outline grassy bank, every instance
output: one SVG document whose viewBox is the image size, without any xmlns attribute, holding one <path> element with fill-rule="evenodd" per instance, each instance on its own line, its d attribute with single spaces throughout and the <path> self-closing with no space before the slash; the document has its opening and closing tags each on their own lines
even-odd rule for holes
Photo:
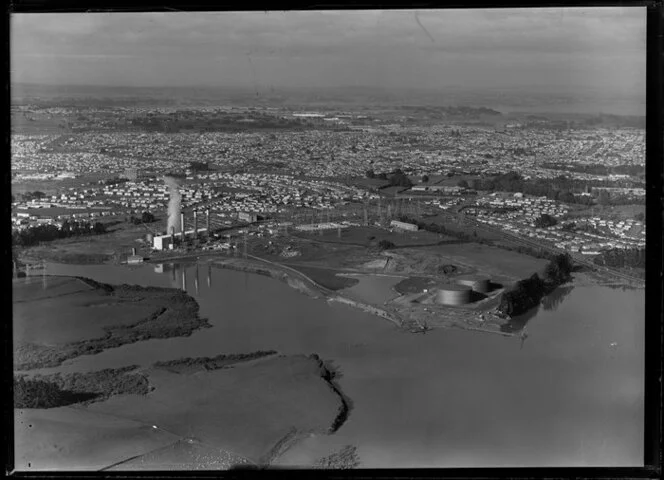
<svg viewBox="0 0 664 480">
<path fill-rule="evenodd" d="M 54 408 L 79 403 L 86 403 L 103 400 L 114 395 L 127 394 L 147 394 L 149 390 L 148 380 L 143 376 L 132 372 L 136 370 L 136 365 L 117 369 L 107 369 L 96 372 L 46 375 L 39 375 L 31 377 L 19 376 L 14 377 L 14 408 Z"/>
<path fill-rule="evenodd" d="M 204 370 L 214 370 L 228 367 L 235 364 L 254 360 L 274 355 L 278 352 L 271 350 L 267 351 L 260 351 L 243 354 L 220 355 L 213 357 L 208 357 L 186 358 L 174 360 L 158 362 L 154 364 L 154 368 L 162 369 L 174 373 L 184 374 Z"/>
</svg>

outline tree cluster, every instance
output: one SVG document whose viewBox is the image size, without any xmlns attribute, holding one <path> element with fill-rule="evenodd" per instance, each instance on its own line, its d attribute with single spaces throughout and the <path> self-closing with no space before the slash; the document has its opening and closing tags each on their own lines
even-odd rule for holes
<svg viewBox="0 0 664 480">
<path fill-rule="evenodd" d="M 98 395 L 85 393 L 78 393 L 66 390 L 62 390 L 57 384 L 37 379 L 32 379 L 21 377 L 14 377 L 14 408 L 26 409 L 27 408 L 54 408 L 69 405 L 94 398 Z"/>
<path fill-rule="evenodd" d="M 405 173 L 400 169 L 396 169 L 389 178 L 390 185 L 394 186 L 407 187 L 407 188 L 412 187 L 413 183 Z"/>
<path fill-rule="evenodd" d="M 189 168 L 194 171 L 207 171 L 209 170 L 209 166 L 207 162 L 204 162 L 192 161 L 190 162 L 189 163 Z"/>
<path fill-rule="evenodd" d="M 638 268 L 645 268 L 646 260 L 645 248 L 638 248 L 622 249 L 614 248 L 616 249 L 606 250 L 594 258 L 594 263 L 601 266 L 605 266 L 615 268 L 623 268 L 627 267 Z"/>
<path fill-rule="evenodd" d="M 28 191 L 21 194 L 19 194 L 19 199 L 20 198 L 24 201 L 29 201 L 35 199 L 39 199 L 43 198 L 47 196 L 44 192 L 38 191 Z M 14 201 L 14 199 L 11 200 Z"/>
<path fill-rule="evenodd" d="M 573 265 L 571 257 L 567 254 L 559 254 L 554 257 L 545 268 L 545 276 L 543 280 L 537 273 L 526 279 L 520 281 L 510 290 L 506 292 L 501 296 L 501 300 L 498 310 L 502 313 L 512 316 L 521 314 L 538 305 L 542 298 L 570 278 Z"/>
<path fill-rule="evenodd" d="M 512 289 L 504 293 L 501 297 L 501 301 L 498 309 L 501 313 L 512 316 L 520 314 L 536 306 L 544 295 L 545 291 L 545 285 L 543 280 L 535 273 L 530 278 L 519 281 Z"/>
<path fill-rule="evenodd" d="M 492 178 L 484 179 L 475 179 L 470 183 L 473 190 L 492 191 L 521 192 L 528 195 L 537 196 L 544 196 L 550 199 L 568 203 L 591 204 L 593 203 L 592 197 L 575 194 L 572 192 L 582 190 L 586 185 L 577 181 L 564 176 L 560 176 L 554 179 L 544 179 L 526 180 L 519 174 L 515 172 L 509 172 Z"/>
<path fill-rule="evenodd" d="M 559 254 L 554 256 L 545 268 L 545 276 L 544 280 L 547 285 L 555 288 L 557 286 L 569 280 L 570 279 L 573 266 L 573 262 L 571 256 L 566 253 L 564 254 Z"/>
<path fill-rule="evenodd" d="M 106 228 L 105 224 L 98 222 L 91 223 L 65 220 L 61 228 L 53 224 L 39 225 L 22 230 L 13 232 L 12 237 L 12 244 L 15 246 L 31 246 L 41 242 L 50 241 L 61 238 L 66 238 L 74 236 L 93 235 L 106 233 Z"/>
<path fill-rule="evenodd" d="M 387 250 L 395 248 L 395 244 L 389 240 L 383 239 L 378 242 L 378 247 L 382 250 Z"/>
<path fill-rule="evenodd" d="M 141 217 L 136 217 L 132 215 L 129 220 L 132 224 L 138 225 L 147 223 L 151 223 L 155 221 L 155 216 L 151 213 L 147 211 L 143 211 Z"/>
<path fill-rule="evenodd" d="M 554 226 L 558 223 L 555 217 L 552 216 L 548 214 L 542 214 L 541 216 L 536 219 L 534 223 L 536 228 L 547 228 L 553 226 Z"/>
</svg>

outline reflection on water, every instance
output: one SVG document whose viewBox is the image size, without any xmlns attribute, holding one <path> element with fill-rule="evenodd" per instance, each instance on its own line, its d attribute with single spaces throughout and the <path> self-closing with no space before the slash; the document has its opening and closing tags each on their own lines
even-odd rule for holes
<svg viewBox="0 0 664 480">
<path fill-rule="evenodd" d="M 541 302 L 542 306 L 544 310 L 554 310 L 558 308 L 566 297 L 570 294 L 574 287 L 571 285 L 566 285 L 557 288 L 552 292 L 548 295 L 543 298 Z"/>
<path fill-rule="evenodd" d="M 517 316 L 513 317 L 506 323 L 500 327 L 501 331 L 509 333 L 517 333 L 523 331 L 527 324 L 530 320 L 536 317 L 540 309 L 540 304 L 524 314 Z"/>
<path fill-rule="evenodd" d="M 184 291 L 197 297 L 201 295 L 200 280 L 200 267 L 197 262 L 194 266 L 175 263 L 166 263 L 162 264 L 155 264 L 153 269 L 154 273 L 163 275 L 171 273 L 171 287 L 176 288 L 180 288 Z M 212 288 L 212 266 L 208 263 L 206 267 L 207 270 L 206 279 L 207 290 Z M 193 276 L 194 288 L 194 292 L 188 291 L 188 275 Z M 178 284 L 178 278 L 180 279 Z M 246 287 L 246 279 L 245 284 Z"/>
<path fill-rule="evenodd" d="M 642 466 L 643 448 L 644 291 L 640 290 L 618 291 L 602 287 L 578 287 L 555 296 L 555 309 L 536 308 L 510 322 L 512 329 L 522 331 L 527 323 L 528 336 L 521 339 L 452 329 L 433 330 L 428 335 L 411 335 L 398 330 L 390 323 L 346 306 L 304 296 L 280 282 L 267 277 L 208 267 L 208 287 L 199 286 L 200 313 L 213 326 L 186 337 L 139 342 L 88 356 L 81 356 L 52 371 L 85 371 L 136 364 L 146 366 L 161 360 L 275 349 L 283 354 L 318 354 L 339 369 L 338 385 L 354 404 L 349 418 L 334 435 L 317 435 L 294 445 L 280 460 L 286 465 L 306 464 L 351 444 L 356 446 L 364 468 L 488 466 Z M 163 265 L 159 274 L 151 264 L 130 270 L 119 266 L 49 266 L 49 272 L 62 275 L 81 275 L 106 283 L 131 283 L 180 288 L 183 271 L 191 284 L 196 274 L 196 265 Z"/>
<path fill-rule="evenodd" d="M 541 303 L 524 314 L 512 318 L 505 324 L 501 326 L 500 330 L 504 332 L 515 333 L 524 332 L 529 321 L 536 317 L 539 312 L 541 307 L 543 311 L 554 311 L 561 306 L 566 297 L 573 291 L 574 285 L 566 285 L 557 288 L 548 295 L 542 298 Z M 522 336 L 522 343 L 527 336 Z"/>
</svg>

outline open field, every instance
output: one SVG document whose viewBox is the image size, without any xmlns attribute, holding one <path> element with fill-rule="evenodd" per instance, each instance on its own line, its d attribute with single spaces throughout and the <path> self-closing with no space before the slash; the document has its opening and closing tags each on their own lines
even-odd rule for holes
<svg viewBox="0 0 664 480">
<path fill-rule="evenodd" d="M 137 253 L 146 255 L 150 254 L 152 246 L 145 242 L 146 234 L 156 227 L 157 223 L 145 225 L 135 225 L 122 222 L 109 228 L 109 232 L 101 235 L 92 235 L 79 238 L 75 237 L 54 240 L 40 245 L 27 248 L 21 251 L 21 256 L 26 258 L 39 259 L 61 263 L 71 263 L 86 264 L 118 262 L 130 255 L 132 247 L 137 249 Z"/>
<path fill-rule="evenodd" d="M 500 282 L 506 280 L 518 280 L 529 276 L 541 270 L 548 261 L 515 252 L 507 251 L 494 247 L 472 243 L 464 244 L 452 244 L 433 247 L 423 247 L 416 249 L 405 249 L 389 253 L 394 262 L 393 272 L 411 274 L 415 275 L 419 273 L 438 274 L 441 266 L 446 265 L 452 265 L 456 267 L 456 274 L 481 273 L 490 276 Z"/>
<path fill-rule="evenodd" d="M 68 359 L 81 355 L 98 353 L 106 349 L 151 338 L 165 338 L 190 334 L 194 331 L 207 325 L 207 321 L 198 317 L 198 306 L 194 299 L 182 291 L 163 288 L 130 286 L 126 285 L 114 286 L 99 284 L 90 280 L 71 278 L 44 277 L 13 280 L 14 297 L 13 314 L 15 369 L 20 370 L 56 366 Z M 28 295 L 41 287 L 41 297 L 29 301 Z"/>
<path fill-rule="evenodd" d="M 392 232 L 381 228 L 366 226 L 352 227 L 341 230 L 341 236 L 338 236 L 337 230 L 324 231 L 322 235 L 316 234 L 301 235 L 315 242 L 324 242 L 362 246 L 370 248 L 377 248 L 380 241 L 390 241 L 397 247 L 416 246 L 437 244 L 442 241 L 457 241 L 450 237 L 425 231 L 409 232 Z"/>
</svg>

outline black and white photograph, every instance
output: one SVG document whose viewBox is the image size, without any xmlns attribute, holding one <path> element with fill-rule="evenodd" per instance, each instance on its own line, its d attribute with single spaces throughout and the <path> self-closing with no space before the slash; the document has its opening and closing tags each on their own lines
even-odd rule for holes
<svg viewBox="0 0 664 480">
<path fill-rule="evenodd" d="M 14 472 L 156 472 L 253 469 L 412 469 L 554 467 L 643 467 L 645 450 L 646 236 L 646 6 L 516 8 L 11 13 L 9 43 L 13 397 Z"/>
</svg>

